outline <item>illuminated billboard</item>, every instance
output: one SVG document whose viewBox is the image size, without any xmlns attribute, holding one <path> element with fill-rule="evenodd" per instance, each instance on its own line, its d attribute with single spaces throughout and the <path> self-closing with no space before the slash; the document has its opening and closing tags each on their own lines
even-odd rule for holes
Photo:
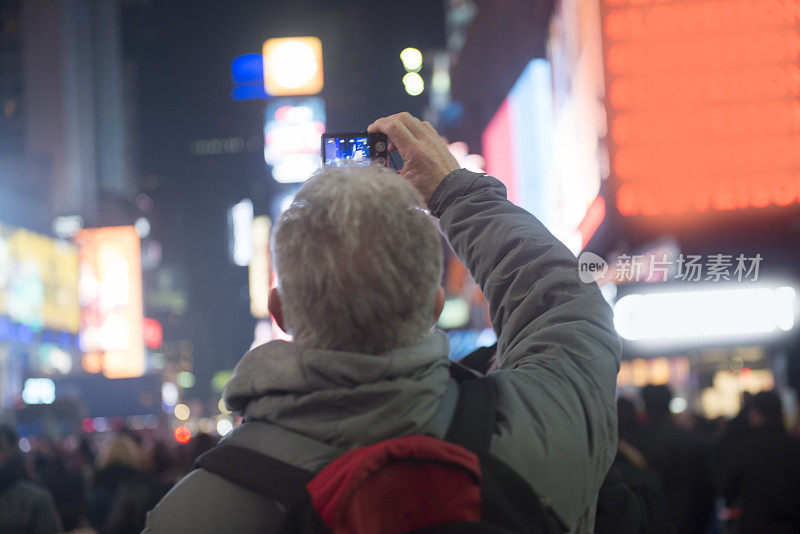
<svg viewBox="0 0 800 534">
<path fill-rule="evenodd" d="M 800 0 L 662 0 L 654 3 L 637 0 L 601 0 L 612 174 L 617 184 L 616 203 L 622 216 L 652 216 L 716 212 L 794 204 L 800 199 L 800 39 L 797 28 Z"/>
<path fill-rule="evenodd" d="M 273 99 L 267 105 L 265 116 L 265 162 L 272 167 L 272 177 L 279 183 L 294 183 L 306 181 L 321 165 L 320 144 L 320 137 L 325 131 L 325 103 L 320 97 L 305 97 L 303 98 L 291 98 Z"/>
<path fill-rule="evenodd" d="M 264 86 L 267 93 L 273 96 L 310 95 L 319 93 L 322 89 L 324 81 L 323 76 L 322 47 L 320 39 L 316 37 L 291 37 L 287 38 L 274 38 L 265 41 L 262 48 L 264 81 Z"/>
<path fill-rule="evenodd" d="M 249 283 L 250 306 L 251 314 L 256 318 L 266 318 L 270 316 L 268 305 L 271 277 L 271 272 L 269 248 L 269 243 L 271 223 L 269 217 L 262 215 L 253 218 L 252 225 L 253 252 L 248 271 Z"/>
<path fill-rule="evenodd" d="M 128 378 L 140 376 L 145 372 L 141 267 L 140 262 L 140 239 L 133 226 L 82 229 L 75 238 L 79 246 L 80 270 L 80 302 L 83 310 L 81 324 L 81 348 L 84 352 L 83 367 L 87 372 L 102 373 L 109 378 Z"/>
<path fill-rule="evenodd" d="M 596 0 L 561 0 L 553 16 L 549 33 L 547 58 L 533 59 L 526 67 L 484 131 L 482 141 L 487 172 L 503 180 L 508 189 L 509 199 L 532 213 L 559 239 L 577 254 L 587 243 L 606 216 L 605 199 L 600 195 L 601 183 L 606 174 L 602 164 L 606 157 L 602 141 L 607 129 L 603 106 L 604 88 L 599 7 Z"/>
<path fill-rule="evenodd" d="M 80 325 L 80 307 L 78 303 L 78 250 L 73 244 L 23 229 L 0 225 L 0 316 L 7 316 L 13 321 L 37 331 L 48 329 L 64 332 L 77 333 Z"/>
</svg>

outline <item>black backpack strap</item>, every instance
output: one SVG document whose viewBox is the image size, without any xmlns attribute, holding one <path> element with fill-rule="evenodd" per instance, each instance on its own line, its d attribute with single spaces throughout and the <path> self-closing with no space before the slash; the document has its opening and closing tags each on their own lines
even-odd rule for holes
<svg viewBox="0 0 800 534">
<path fill-rule="evenodd" d="M 472 368 L 463 364 L 459 361 L 449 361 L 449 372 L 452 379 L 459 384 L 472 380 L 483 377 L 484 375 Z"/>
<path fill-rule="evenodd" d="M 240 486 L 278 501 L 288 508 L 306 495 L 305 485 L 316 475 L 248 448 L 234 445 L 221 444 L 200 456 L 195 463 L 195 467 L 202 468 Z"/>
<path fill-rule="evenodd" d="M 459 444 L 476 453 L 487 452 L 493 435 L 496 417 L 497 395 L 496 385 L 490 375 L 482 378 L 467 381 L 459 384 L 459 396 L 452 420 L 444 440 Z"/>
<path fill-rule="evenodd" d="M 479 347 L 456 362 L 460 365 L 466 367 L 476 372 L 479 376 L 483 376 L 487 374 L 494 360 L 497 350 L 498 343 L 494 343 L 493 345 L 485 347 Z"/>
<path fill-rule="evenodd" d="M 513 469 L 489 453 L 489 449 L 496 421 L 497 395 L 497 384 L 491 374 L 481 378 L 459 383 L 459 398 L 451 424 L 445 439 L 463 446 L 477 454 L 480 460 L 483 477 L 482 484 L 482 494 L 484 501 L 484 521 L 491 524 L 504 525 L 510 529 L 502 532 L 537 533 L 562 533 L 569 530 L 549 506 L 543 503 L 532 487 Z"/>
</svg>

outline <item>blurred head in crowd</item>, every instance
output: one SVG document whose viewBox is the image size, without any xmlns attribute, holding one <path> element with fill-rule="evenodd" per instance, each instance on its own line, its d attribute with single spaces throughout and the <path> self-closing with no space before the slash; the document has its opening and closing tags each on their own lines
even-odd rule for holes
<svg viewBox="0 0 800 534">
<path fill-rule="evenodd" d="M 443 305 L 443 293 L 439 286 L 443 260 L 439 233 L 434 221 L 423 209 L 424 201 L 411 184 L 393 171 L 375 166 L 325 167 L 303 185 L 277 225 L 272 241 L 279 287 L 270 294 L 270 309 L 280 325 L 293 334 L 296 344 L 308 348 L 357 351 L 375 354 L 419 343 L 429 331 Z"/>
<path fill-rule="evenodd" d="M 651 417 L 661 417 L 669 415 L 669 405 L 673 395 L 669 387 L 665 385 L 646 385 L 641 390 L 641 396 L 646 413 Z"/>
<path fill-rule="evenodd" d="M 783 421 L 783 412 L 781 402 L 779 396 L 773 391 L 763 391 L 753 396 L 749 407 L 748 420 L 752 427 L 771 426 L 769 427 L 781 426 Z"/>
<path fill-rule="evenodd" d="M 192 450 L 191 453 L 195 460 L 201 455 L 216 446 L 218 439 L 206 433 L 201 433 L 191 438 L 190 445 Z"/>
<path fill-rule="evenodd" d="M 173 459 L 167 446 L 163 441 L 155 441 L 147 451 L 144 461 L 146 468 L 153 473 L 160 474 L 167 473 L 172 466 Z"/>
<path fill-rule="evenodd" d="M 617 401 L 618 431 L 620 440 L 624 440 L 629 433 L 634 429 L 637 423 L 637 416 L 634 404 L 631 400 L 621 396 Z"/>
<path fill-rule="evenodd" d="M 108 440 L 103 443 L 101 448 L 97 457 L 97 466 L 101 469 L 114 465 L 138 469 L 142 466 L 142 452 L 136 441 L 128 433 L 119 433 L 111 436 Z"/>
<path fill-rule="evenodd" d="M 748 391 L 744 391 L 742 394 L 742 408 L 743 410 L 747 410 L 751 406 L 754 395 Z"/>
<path fill-rule="evenodd" d="M 15 431 L 10 427 L 6 425 L 0 425 L 0 466 L 4 465 L 9 460 L 17 456 L 19 452 L 18 437 Z"/>
</svg>

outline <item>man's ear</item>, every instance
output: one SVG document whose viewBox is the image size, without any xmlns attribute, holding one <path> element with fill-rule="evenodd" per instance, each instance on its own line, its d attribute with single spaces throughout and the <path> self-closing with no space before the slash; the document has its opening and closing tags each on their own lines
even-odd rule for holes
<svg viewBox="0 0 800 534">
<path fill-rule="evenodd" d="M 270 291 L 268 302 L 268 309 L 278 325 L 284 332 L 288 332 L 285 326 L 283 314 L 281 297 L 277 287 L 273 287 Z"/>
<path fill-rule="evenodd" d="M 439 286 L 436 293 L 435 300 L 433 322 L 434 326 L 435 326 L 439 318 L 444 306 L 445 300 L 445 293 L 443 287 Z"/>
</svg>

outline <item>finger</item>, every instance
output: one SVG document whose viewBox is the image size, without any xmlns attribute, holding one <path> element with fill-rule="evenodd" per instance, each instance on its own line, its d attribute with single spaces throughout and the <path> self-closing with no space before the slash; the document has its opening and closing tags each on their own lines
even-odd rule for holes
<svg viewBox="0 0 800 534">
<path fill-rule="evenodd" d="M 403 112 L 396 114 L 396 116 L 416 138 L 422 138 L 427 134 L 426 130 L 422 123 L 419 119 L 407 112 Z"/>
<path fill-rule="evenodd" d="M 388 149 L 389 152 L 392 152 L 397 151 L 397 147 L 392 143 L 390 142 L 387 149 Z"/>
<path fill-rule="evenodd" d="M 379 119 L 370 125 L 371 132 L 378 132 L 386 134 L 390 138 L 391 142 L 400 153 L 402 157 L 405 152 L 411 149 L 416 141 L 416 139 L 401 121 L 395 116 L 391 116 L 385 118 Z"/>
<path fill-rule="evenodd" d="M 427 121 L 423 121 L 422 124 L 428 134 L 432 135 L 436 137 L 440 137 L 440 136 L 433 126 Z"/>
<path fill-rule="evenodd" d="M 428 121 L 424 121 L 422 124 L 424 129 L 426 133 L 426 137 L 432 141 L 442 141 L 446 145 L 448 142 L 446 138 L 440 135 L 432 125 Z"/>
<path fill-rule="evenodd" d="M 367 130 L 371 132 L 378 131 L 379 126 L 378 123 L 384 120 L 392 120 L 401 122 L 411 134 L 418 138 L 424 137 L 429 131 L 420 120 L 408 112 L 402 112 L 381 118 L 375 121 L 367 127 Z M 433 129 L 429 123 L 428 126 Z"/>
</svg>

